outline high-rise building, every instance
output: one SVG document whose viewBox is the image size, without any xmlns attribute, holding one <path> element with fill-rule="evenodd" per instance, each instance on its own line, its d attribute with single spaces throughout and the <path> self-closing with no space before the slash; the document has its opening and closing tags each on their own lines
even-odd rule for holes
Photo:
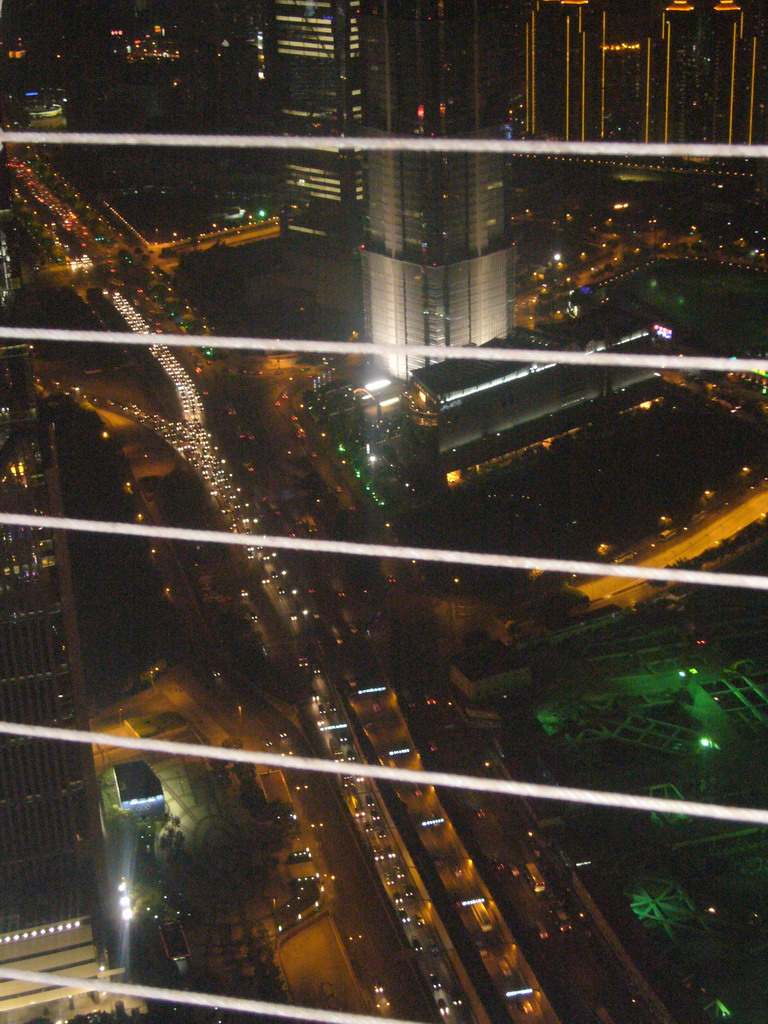
<svg viewBox="0 0 768 1024">
<path fill-rule="evenodd" d="M 601 72 L 600 137 L 611 140 L 638 141 L 644 140 L 647 97 L 647 45 L 635 39 L 623 39 L 617 42 L 601 42 Z"/>
<path fill-rule="evenodd" d="M 286 132 L 302 135 L 347 135 L 359 131 L 361 112 L 359 13 L 360 0 L 274 0 L 275 37 L 279 83 L 282 91 L 281 105 L 282 125 Z M 331 150 L 289 152 L 285 169 L 286 220 L 289 231 L 322 240 L 356 244 L 359 240 L 362 203 L 362 172 L 359 154 Z"/>
<path fill-rule="evenodd" d="M 24 927 L 87 913 L 94 891 L 93 857 L 95 845 L 90 788 L 93 770 L 89 750 L 73 745 L 3 737 L 0 746 L 0 928 Z M 0 530 L 0 718 L 20 722 L 88 728 L 64 537 L 51 531 L 2 526 Z M 58 506 L 53 448 L 37 418 L 28 351 L 24 345 L 0 346 L 0 502 L 4 509 L 27 514 L 48 514 Z"/>
<path fill-rule="evenodd" d="M 366 329 L 369 340 L 387 344 L 478 345 L 506 335 L 514 320 L 512 275 L 513 257 L 505 218 L 503 161 L 500 156 L 379 152 L 367 155 L 367 204 L 366 243 L 362 251 Z M 475 136 L 500 134 L 509 108 L 505 0 L 371 0 L 363 16 L 364 100 L 367 133 Z M 426 360 L 395 353 L 386 361 L 388 372 L 402 379 Z"/>
<path fill-rule="evenodd" d="M 517 42 L 520 65 L 524 67 L 524 116 L 519 127 L 531 136 L 572 140 L 599 138 L 630 141 L 761 142 L 766 130 L 765 84 L 768 78 L 765 36 L 765 0 L 649 0 L 636 4 L 606 0 L 527 0 L 524 27 Z"/>
<path fill-rule="evenodd" d="M 589 0 L 533 0 L 525 32 L 525 47 L 527 130 L 530 134 L 568 140 L 583 140 L 594 136 L 596 115 L 595 89 L 596 85 L 596 71 L 600 61 L 600 39 L 595 11 L 589 6 Z"/>
<path fill-rule="evenodd" d="M 97 927 L 101 871 L 96 786 L 90 749 L 79 745 L 5 736 L 0 738 L 0 962 L 31 970 L 55 968 L 84 977 L 96 977 L 108 969 Z M 25 724 L 88 728 L 66 542 L 62 532 L 0 525 L 0 719 Z M 60 512 L 56 457 L 51 430 L 39 418 L 28 345 L 0 342 L 0 509 L 23 514 L 56 514 Z M 92 997 L 71 991 L 0 981 L 0 1017 L 8 1024 L 27 1021 L 46 1007 L 53 1020 L 94 1009 Z M 10 306 L 13 283 L 4 233 L 0 232 L 0 309 Z M 10 208 L 7 189 L 2 190 L 1 210 Z"/>
<path fill-rule="evenodd" d="M 761 6 L 734 0 L 669 0 L 663 12 L 661 22 L 661 51 L 656 62 L 662 72 L 662 99 L 657 108 L 657 136 L 661 141 L 678 142 L 691 141 L 744 142 L 759 141 L 754 132 L 760 131 L 764 122 L 764 108 L 760 103 L 760 93 L 765 76 L 764 59 L 764 43 L 760 34 Z"/>
<path fill-rule="evenodd" d="M 599 28 L 599 90 L 593 90 L 599 98 L 599 115 L 597 122 L 600 139 L 634 141 L 648 141 L 650 133 L 651 75 L 650 12 L 647 8 L 642 17 L 639 12 L 605 5 L 600 13 Z"/>
<path fill-rule="evenodd" d="M 104 949 L 96 928 L 100 870 L 96 788 L 90 749 L 77 745 L 9 736 L 0 738 L 0 961 L 30 970 L 55 968 L 89 978 L 107 970 Z M 58 531 L 4 526 L 0 527 L 0 719 L 17 722 L 88 729 L 65 539 Z M 0 508 L 23 514 L 54 514 L 59 511 L 55 453 L 48 432 L 38 419 L 27 345 L 0 345 Z M 4 981 L 0 985 L 0 1017 L 11 1024 L 27 1020 L 45 1007 L 58 1020 L 93 1009 L 93 998 L 71 991 Z"/>
<path fill-rule="evenodd" d="M 704 28 L 701 14 L 689 0 L 670 0 L 662 16 L 662 39 L 664 55 L 663 88 L 663 109 L 661 119 L 661 139 L 665 142 L 683 142 L 700 136 L 705 107 L 704 96 Z"/>
<path fill-rule="evenodd" d="M 713 5 L 711 32 L 711 126 L 709 134 L 712 141 L 730 143 L 742 138 L 744 129 L 743 121 L 746 93 L 742 86 L 748 78 L 748 62 L 749 53 L 744 34 L 744 10 L 733 0 L 718 0 Z"/>
</svg>

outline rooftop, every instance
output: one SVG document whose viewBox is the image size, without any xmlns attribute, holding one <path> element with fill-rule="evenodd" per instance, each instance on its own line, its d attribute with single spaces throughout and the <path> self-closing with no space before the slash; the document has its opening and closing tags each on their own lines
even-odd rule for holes
<svg viewBox="0 0 768 1024">
<path fill-rule="evenodd" d="M 147 762 L 139 760 L 115 765 L 113 770 L 116 778 L 121 806 L 125 809 L 134 808 L 139 804 L 159 803 L 163 802 L 163 789 L 159 779 Z"/>
<path fill-rule="evenodd" d="M 412 380 L 443 404 L 470 391 L 525 375 L 528 371 L 526 366 L 495 362 L 446 360 L 415 370 L 412 375 Z M 479 348 L 530 348 L 534 350 L 543 350 L 549 345 L 544 336 L 523 328 L 516 328 L 504 339 L 494 339 Z"/>
<path fill-rule="evenodd" d="M 600 349 L 631 340 L 648 332 L 648 319 L 609 303 L 604 303 L 575 319 L 547 325 L 535 332 L 518 326 L 505 338 L 492 340 L 479 348 L 530 348 L 533 356 L 550 349 L 568 349 L 579 350 Z M 533 366 L 546 367 L 532 361 L 531 367 L 525 364 L 509 364 L 497 362 L 445 360 L 416 370 L 412 375 L 413 382 L 444 405 L 473 393 L 526 377 Z"/>
<path fill-rule="evenodd" d="M 550 347 L 563 348 L 588 349 L 592 347 L 601 347 L 617 343 L 622 339 L 649 326 L 651 314 L 643 315 L 629 310 L 612 301 L 606 301 L 586 311 L 576 319 L 547 324 L 543 332 Z"/>
</svg>

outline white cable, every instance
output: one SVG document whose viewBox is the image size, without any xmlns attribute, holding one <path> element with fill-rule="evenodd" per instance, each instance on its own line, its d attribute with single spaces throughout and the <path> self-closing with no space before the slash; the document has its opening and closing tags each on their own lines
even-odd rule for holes
<svg viewBox="0 0 768 1024">
<path fill-rule="evenodd" d="M 360 354 L 389 356 L 397 353 L 448 360 L 529 363 L 541 362 L 580 365 L 645 367 L 651 369 L 698 370 L 720 372 L 768 372 L 768 358 L 748 357 L 689 356 L 670 354 L 637 354 L 600 351 L 588 352 L 517 348 L 390 344 L 352 341 L 264 338 L 236 336 L 178 335 L 126 332 L 14 327 L 0 325 L 0 338 L 18 341 L 74 342 L 148 346 L 161 344 L 168 347 L 294 352 L 330 353 L 343 355 Z"/>
<path fill-rule="evenodd" d="M 253 547 L 279 548 L 309 552 L 433 562 L 445 564 L 521 570 L 535 570 L 598 577 L 610 576 L 632 579 L 645 579 L 696 585 L 731 587 L 763 591 L 768 590 L 768 576 L 712 572 L 628 564 L 603 563 L 577 560 L 498 554 L 397 545 L 243 533 L 94 520 L 0 512 L 0 524 L 28 527 L 70 530 L 74 531 L 202 543 L 215 543 Z"/>
<path fill-rule="evenodd" d="M 768 157 L 768 146 L 741 145 L 524 141 L 520 140 L 365 137 L 361 138 L 104 133 L 0 132 L 0 140 L 9 143 L 52 145 L 166 146 L 199 148 L 316 150 L 323 148 L 365 151 L 575 156 L 756 159 Z M 198 531 L 2 514 L 0 522 L 182 540 L 211 541 L 321 551 L 524 569 L 540 568 L 569 573 L 653 579 L 767 590 L 768 578 L 560 560 L 497 556 L 404 547 Z M 355 763 L 354 773 L 368 777 L 595 805 L 768 825 L 768 811 L 490 779 L 475 779 L 443 773 L 408 771 Z M 170 990 L 0 967 L 0 977 L 36 984 L 114 994 L 329 1024 L 398 1024 L 394 1019 L 313 1009 L 224 996 Z M 351 764 L 152 740 L 0 722 L 0 733 L 198 756 L 347 775 Z M 768 368 L 768 360 L 732 360 L 708 357 L 634 356 L 630 354 L 546 352 L 548 362 L 747 372 Z M 381 354 L 390 354 L 404 346 L 255 339 L 201 339 L 201 344 L 218 348 Z M 157 335 L 133 336 L 109 332 L 80 332 L 2 328 L 0 337 L 28 340 L 98 341 L 116 344 L 157 344 Z M 498 349 L 463 351 L 436 346 L 407 346 L 409 355 L 530 363 L 535 359 L 535 351 Z M 166 339 L 168 345 L 188 346 L 191 339 Z"/>
<path fill-rule="evenodd" d="M 602 156 L 614 159 L 627 158 L 762 159 L 768 157 L 768 145 L 700 143 L 648 143 L 630 142 L 530 140 L 490 138 L 439 138 L 422 136 L 246 135 L 219 134 L 74 132 L 1 131 L 0 142 L 36 145 L 82 145 L 170 147 L 220 149 L 314 150 L 323 149 L 375 152 L 387 151 L 404 152 L 571 156 Z"/>
<path fill-rule="evenodd" d="M 123 736 L 107 733 L 0 721 L 0 734 L 153 752 L 177 756 L 204 758 L 303 771 L 309 771 L 345 777 L 363 777 L 411 785 L 425 785 L 531 799 L 541 799 L 626 810 L 679 815 L 768 826 L 768 810 L 580 788 L 394 767 L 359 762 L 339 761 L 304 756 L 225 748 L 210 745 Z"/>
<path fill-rule="evenodd" d="M 99 978 L 91 979 L 53 973 L 22 970 L 0 965 L 0 977 L 32 984 L 58 988 L 71 988 L 83 991 L 104 992 L 120 996 L 177 1003 L 214 1009 L 265 1015 L 271 1017 L 312 1022 L 316 1024 L 417 1024 L 406 1020 L 363 1014 L 357 1014 L 327 1009 L 319 1009 L 236 997 L 115 982 Z"/>
</svg>

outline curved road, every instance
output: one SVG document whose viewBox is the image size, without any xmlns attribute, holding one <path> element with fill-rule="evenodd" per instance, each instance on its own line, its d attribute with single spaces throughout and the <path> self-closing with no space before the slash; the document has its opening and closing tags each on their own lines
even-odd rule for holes
<svg viewBox="0 0 768 1024">
<path fill-rule="evenodd" d="M 634 564 L 651 567 L 665 567 L 694 558 L 720 543 L 733 537 L 746 527 L 768 515 L 768 488 L 765 481 L 761 481 L 740 501 L 732 502 L 722 510 L 707 514 L 694 526 L 683 528 L 677 536 L 666 541 L 644 544 L 649 553 L 644 556 L 639 552 L 632 560 Z M 607 604 L 623 606 L 634 605 L 654 592 L 654 587 L 642 579 L 627 579 L 608 576 L 582 583 L 578 589 L 588 597 L 594 608 Z"/>
</svg>

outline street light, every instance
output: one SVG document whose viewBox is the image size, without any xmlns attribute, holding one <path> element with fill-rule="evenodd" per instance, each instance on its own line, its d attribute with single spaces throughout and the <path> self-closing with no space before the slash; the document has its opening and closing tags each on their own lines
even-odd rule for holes
<svg viewBox="0 0 768 1024">
<path fill-rule="evenodd" d="M 126 880 L 123 878 L 118 886 L 119 898 L 119 904 L 122 920 L 127 923 L 133 918 L 133 911 L 131 907 L 131 899 L 129 894 Z"/>
</svg>

